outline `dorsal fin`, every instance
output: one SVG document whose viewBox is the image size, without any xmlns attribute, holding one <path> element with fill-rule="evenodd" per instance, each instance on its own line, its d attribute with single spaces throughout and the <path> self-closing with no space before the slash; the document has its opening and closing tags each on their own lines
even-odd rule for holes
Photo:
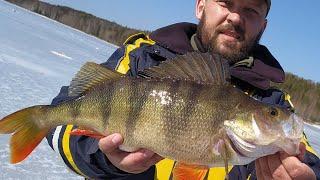
<svg viewBox="0 0 320 180">
<path fill-rule="evenodd" d="M 198 81 L 206 83 L 223 84 L 227 83 L 230 78 L 229 65 L 227 61 L 219 56 L 214 54 L 209 53 L 191 52 L 193 53 L 188 53 L 184 55 L 179 55 L 172 59 L 163 62 L 158 66 L 153 67 L 149 69 L 143 71 L 138 73 L 142 76 L 154 78 L 163 78 L 182 79 L 187 80 Z"/>
<path fill-rule="evenodd" d="M 74 96 L 78 96 L 84 93 L 95 86 L 99 84 L 108 80 L 113 80 L 122 77 L 122 74 L 116 72 L 93 62 L 86 62 L 88 63 L 84 64 L 72 80 L 69 87 L 68 95 L 74 97 Z"/>
</svg>

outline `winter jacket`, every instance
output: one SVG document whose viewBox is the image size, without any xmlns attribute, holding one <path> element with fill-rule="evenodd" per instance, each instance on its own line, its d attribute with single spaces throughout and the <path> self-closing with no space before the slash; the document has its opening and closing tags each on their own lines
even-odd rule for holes
<svg viewBox="0 0 320 180">
<path fill-rule="evenodd" d="M 157 65 L 161 62 L 179 55 L 196 50 L 191 40 L 196 31 L 197 25 L 189 23 L 179 23 L 156 30 L 148 36 L 142 33 L 134 35 L 128 38 L 124 45 L 116 50 L 106 62 L 101 65 L 130 76 L 137 76 L 138 72 L 146 68 Z M 100 179 L 164 179 L 170 179 L 175 162 L 167 159 L 163 160 L 143 173 L 137 174 L 132 174 L 124 172 L 115 167 L 98 148 L 98 141 L 92 138 L 83 136 L 70 136 L 69 132 L 76 127 L 71 125 L 54 128 L 48 135 L 47 139 L 50 145 L 54 150 L 59 152 L 66 165 L 73 171 L 87 178 Z M 229 69 L 232 77 L 231 82 L 236 86 L 262 102 L 292 109 L 292 104 L 290 101 L 290 96 L 275 88 L 270 87 L 271 82 L 282 83 L 285 78 L 285 74 L 279 63 L 271 54 L 266 47 L 259 45 L 254 50 L 252 54 L 253 58 L 251 62 L 244 61 L 236 64 Z M 247 165 L 235 166 L 229 169 L 229 179 L 256 179 L 254 162 Z M 320 161 L 315 152 L 304 138 L 307 146 L 307 152 L 305 156 L 305 163 L 311 167 L 320 179 Z M 211 168 L 205 177 L 208 179 L 224 179 L 225 175 L 225 168 Z M 70 99 L 68 96 L 68 87 L 62 87 L 58 96 L 52 100 L 52 104 L 55 105 Z M 196 41 L 196 45 L 200 42 Z"/>
</svg>

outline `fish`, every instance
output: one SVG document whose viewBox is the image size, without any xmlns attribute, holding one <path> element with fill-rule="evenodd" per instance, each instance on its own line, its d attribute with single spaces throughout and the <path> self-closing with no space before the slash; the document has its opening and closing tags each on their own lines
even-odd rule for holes
<svg viewBox="0 0 320 180">
<path fill-rule="evenodd" d="M 105 136 L 105 132 L 112 133 L 120 133 L 125 140 L 120 147 L 123 151 L 132 152 L 144 147 L 162 156 L 180 162 L 175 171 L 177 176 L 181 175 L 186 168 L 202 167 L 204 169 L 211 167 L 225 167 L 227 172 L 228 165 L 243 165 L 251 162 L 258 158 L 281 151 L 294 155 L 299 153 L 299 145 L 303 132 L 303 119 L 288 109 L 273 105 L 264 103 L 250 96 L 230 83 L 229 63 L 220 56 L 210 53 L 191 52 L 163 62 L 158 66 L 152 67 L 139 72 L 139 76 L 131 77 L 124 75 L 92 62 L 86 62 L 70 83 L 68 95 L 74 98 L 57 105 L 37 105 L 20 110 L 9 115 L 0 120 L 0 134 L 12 134 L 10 142 L 11 163 L 18 163 L 24 160 L 37 146 L 47 134 L 51 128 L 61 125 L 75 124 L 78 128 L 72 131 L 71 135 L 87 135 L 98 139 Z"/>
</svg>

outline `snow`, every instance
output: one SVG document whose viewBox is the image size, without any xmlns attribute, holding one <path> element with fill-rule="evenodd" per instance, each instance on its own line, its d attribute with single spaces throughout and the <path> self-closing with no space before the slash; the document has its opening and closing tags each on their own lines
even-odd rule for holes
<svg viewBox="0 0 320 180">
<path fill-rule="evenodd" d="M 308 124 L 306 122 L 305 127 L 305 132 L 307 136 L 309 142 L 313 148 L 313 149 L 318 153 L 316 154 L 320 156 L 320 139 L 319 141 L 320 133 L 320 126 L 318 125 L 316 125 Z"/>
<path fill-rule="evenodd" d="M 74 59 L 68 56 L 63 53 L 60 53 L 55 51 L 51 51 L 51 53 L 63 58 L 71 60 Z"/>
<path fill-rule="evenodd" d="M 0 1 L 0 88 L 0 118 L 22 108 L 39 104 L 49 104 L 59 91 L 61 86 L 69 84 L 73 76 L 86 61 L 104 62 L 116 48 L 116 46 L 46 18 L 1 0 Z M 31 155 L 23 162 L 16 165 L 9 164 L 9 136 L 3 135 L 0 138 L 0 179 L 84 179 L 72 173 L 66 167 L 57 153 L 50 148 L 45 140 L 41 143 Z"/>
<path fill-rule="evenodd" d="M 116 46 L 44 17 L 0 0 L 0 89 L 0 119 L 5 116 L 22 108 L 39 104 L 49 104 L 59 91 L 60 87 L 64 85 L 68 85 L 74 75 L 84 63 L 88 61 L 103 62 L 109 57 L 116 48 Z M 69 171 L 56 153 L 48 146 L 45 139 L 28 158 L 20 164 L 15 165 L 9 164 L 9 149 L 8 142 L 9 136 L 3 135 L 0 138 L 0 179 L 22 179 L 26 180 L 49 179 L 84 179 Z M 320 127 L 306 125 L 305 129 L 311 143 L 319 153 L 320 151 L 319 141 L 316 141 L 316 137 L 320 137 L 319 133 Z"/>
</svg>

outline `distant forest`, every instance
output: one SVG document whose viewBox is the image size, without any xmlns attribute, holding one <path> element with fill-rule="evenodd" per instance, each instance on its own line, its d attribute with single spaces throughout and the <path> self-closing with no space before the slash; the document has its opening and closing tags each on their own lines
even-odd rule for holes
<svg viewBox="0 0 320 180">
<path fill-rule="evenodd" d="M 307 120 L 317 124 L 320 124 L 320 84 L 314 82 L 310 80 L 306 80 L 290 73 L 286 73 L 286 78 L 285 83 L 279 84 L 274 85 L 290 94 L 293 103 L 298 114 L 305 118 Z"/>
<path fill-rule="evenodd" d="M 35 12 L 82 31 L 95 36 L 106 41 L 119 46 L 131 35 L 142 31 L 122 26 L 116 23 L 96 17 L 90 14 L 67 7 L 57 5 L 53 5 L 36 0 L 5 0 Z M 290 73 L 287 73 L 285 83 L 281 84 L 273 84 L 277 87 L 287 92 L 291 95 L 292 101 L 298 114 L 304 117 L 307 121 L 320 124 L 320 84 L 309 80 L 306 80 Z"/>
<path fill-rule="evenodd" d="M 114 22 L 102 19 L 90 14 L 67 7 L 63 6 L 56 5 L 52 5 L 48 3 L 36 0 L 5 0 L 7 1 L 47 17 L 84 32 L 95 36 L 106 41 L 119 46 L 131 35 L 143 31 L 122 26 Z"/>
</svg>

